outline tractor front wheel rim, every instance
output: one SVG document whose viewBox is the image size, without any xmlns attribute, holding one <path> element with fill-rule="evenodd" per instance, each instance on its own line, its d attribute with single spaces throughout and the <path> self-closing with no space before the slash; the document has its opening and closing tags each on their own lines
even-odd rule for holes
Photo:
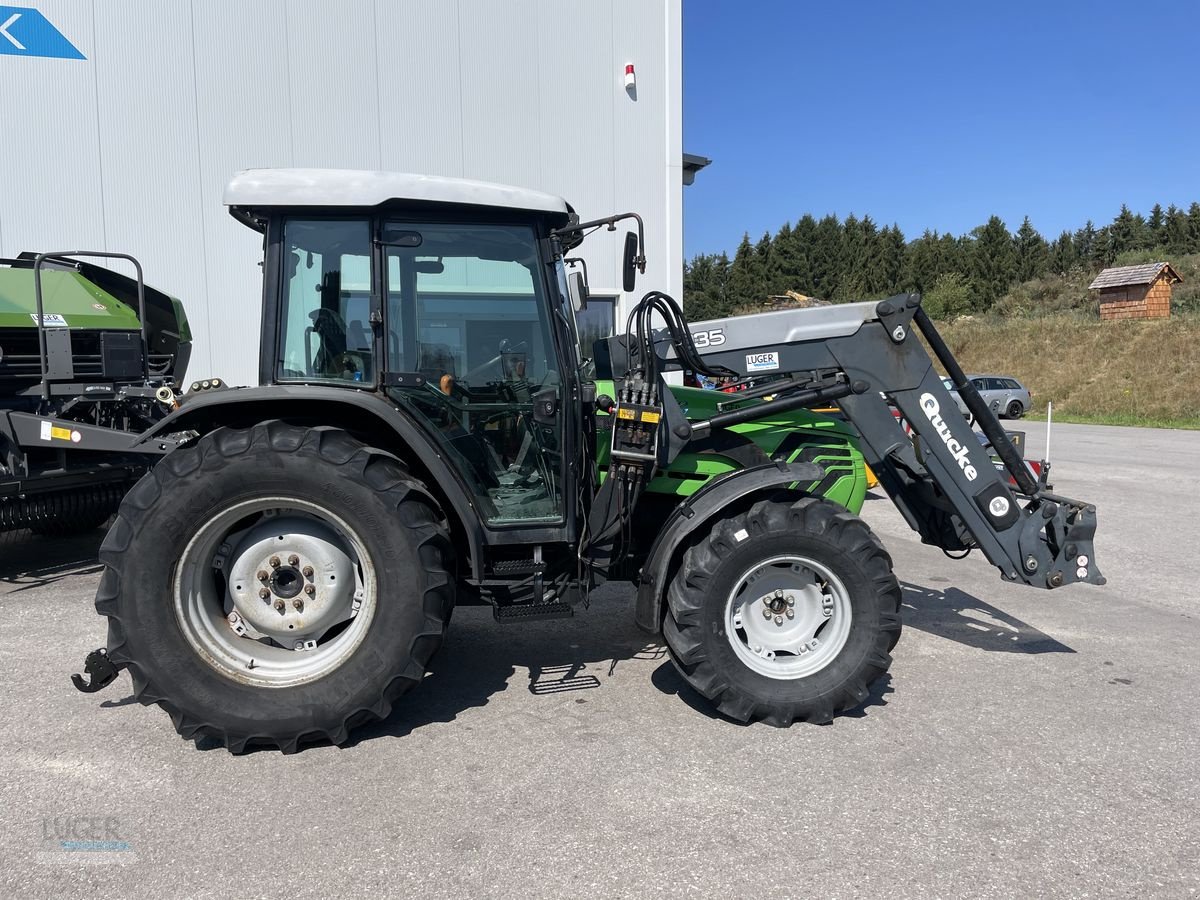
<svg viewBox="0 0 1200 900">
<path fill-rule="evenodd" d="M 786 554 L 757 563 L 739 578 L 726 603 L 726 635 L 736 655 L 751 670 L 766 677 L 779 680 L 794 680 L 812 675 L 829 665 L 842 651 L 850 634 L 852 617 L 850 597 L 843 583 L 827 566 L 808 557 Z"/>
</svg>

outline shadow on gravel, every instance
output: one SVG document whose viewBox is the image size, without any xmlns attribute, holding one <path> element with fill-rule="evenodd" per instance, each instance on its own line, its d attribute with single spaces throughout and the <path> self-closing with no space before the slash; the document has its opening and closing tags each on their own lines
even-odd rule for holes
<svg viewBox="0 0 1200 900">
<path fill-rule="evenodd" d="M 99 572 L 102 568 L 96 557 L 106 531 L 102 528 L 80 535 L 68 537 L 44 537 L 25 531 L 10 532 L 0 535 L 0 593 L 10 593 L 51 584 L 65 577 Z"/>
<path fill-rule="evenodd" d="M 1026 623 L 968 593 L 952 587 L 940 590 L 902 582 L 904 625 L 975 648 L 987 651 L 1034 654 L 1049 653 L 1075 653 L 1073 649 Z"/>
<path fill-rule="evenodd" d="M 421 686 L 399 701 L 391 716 L 381 722 L 365 725 L 353 732 L 346 748 L 374 738 L 403 736 L 429 724 L 451 722 L 465 710 L 486 705 L 493 695 L 520 685 L 536 698 L 528 709 L 535 714 L 539 703 L 561 693 L 602 690 L 625 661 L 662 659 L 667 652 L 633 625 L 630 605 L 623 601 L 601 599 L 572 619 L 509 625 L 494 623 L 489 609 L 470 607 L 457 610 L 446 643 L 431 663 Z M 528 677 L 513 681 L 518 668 L 528 669 Z"/>
<path fill-rule="evenodd" d="M 398 700 L 389 718 L 353 729 L 343 750 L 374 739 L 402 737 L 429 725 L 452 722 L 463 712 L 486 705 L 494 696 L 510 689 L 523 689 L 533 696 L 522 710 L 537 716 L 562 693 L 577 692 L 581 695 L 605 688 L 629 660 L 650 661 L 664 659 L 667 651 L 633 625 L 631 604 L 623 598 L 595 599 L 589 610 L 581 610 L 574 619 L 506 625 L 493 622 L 490 608 L 470 607 L 456 609 L 448 637 L 439 653 L 432 659 L 422 684 Z M 199 750 L 213 750 L 221 746 L 208 738 L 196 742 Z M 248 747 L 247 754 L 267 748 Z M 301 746 L 327 746 L 325 741 Z M 515 677 L 519 669 L 528 670 L 528 674 Z"/>
</svg>

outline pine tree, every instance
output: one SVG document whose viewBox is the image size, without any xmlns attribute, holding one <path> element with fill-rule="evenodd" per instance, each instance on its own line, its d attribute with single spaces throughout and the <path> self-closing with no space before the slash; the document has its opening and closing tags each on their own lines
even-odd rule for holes
<svg viewBox="0 0 1200 900">
<path fill-rule="evenodd" d="M 1112 226 L 1104 226 L 1095 233 L 1090 260 L 1093 268 L 1100 269 L 1111 266 L 1116 256 L 1115 244 L 1112 237 Z"/>
<path fill-rule="evenodd" d="M 719 255 L 697 255 L 689 263 L 685 263 L 683 286 L 684 292 L 684 311 L 688 318 L 698 320 L 720 317 L 731 312 L 724 305 L 724 280 L 728 263 L 727 257 L 723 253 Z"/>
<path fill-rule="evenodd" d="M 862 295 L 860 299 L 865 299 L 881 295 L 886 291 L 886 276 L 883 260 L 883 237 L 874 220 L 868 215 L 862 218 L 859 225 L 863 238 L 863 256 L 859 266 L 862 276 Z"/>
<path fill-rule="evenodd" d="M 789 264 L 793 267 L 791 288 L 807 295 L 814 294 L 812 259 L 817 237 L 817 222 L 811 214 L 805 214 L 794 225 L 791 236 L 792 256 Z"/>
<path fill-rule="evenodd" d="M 772 238 L 769 232 L 765 231 L 755 247 L 756 271 L 758 280 L 752 302 L 757 303 L 764 301 L 771 292 L 771 280 L 774 270 L 774 263 L 772 259 Z"/>
<path fill-rule="evenodd" d="M 1166 241 L 1166 217 L 1160 204 L 1156 203 L 1152 209 L 1147 224 L 1149 235 L 1150 246 L 1157 247 L 1165 245 Z"/>
<path fill-rule="evenodd" d="M 866 287 L 865 260 L 867 248 L 866 233 L 857 217 L 852 212 L 843 222 L 841 234 L 841 255 L 842 265 L 838 291 L 833 298 L 837 302 L 847 302 L 864 298 Z"/>
<path fill-rule="evenodd" d="M 745 233 L 731 265 L 727 285 L 727 302 L 732 308 L 753 303 L 762 299 L 760 292 L 762 280 L 758 267 L 757 255 L 747 233 Z"/>
<path fill-rule="evenodd" d="M 1015 237 L 1016 278 L 1020 281 L 1026 281 L 1043 274 L 1047 269 L 1049 262 L 1049 248 L 1044 238 L 1034 229 L 1028 216 L 1026 216 Z"/>
<path fill-rule="evenodd" d="M 839 293 L 842 270 L 842 229 L 837 217 L 833 215 L 827 215 L 821 219 L 816 228 L 811 260 L 813 294 L 821 299 L 832 300 Z"/>
<path fill-rule="evenodd" d="M 1188 219 L 1186 213 L 1172 204 L 1167 210 L 1165 227 L 1166 235 L 1165 242 L 1168 252 L 1174 254 L 1181 254 L 1187 252 L 1188 238 Z"/>
<path fill-rule="evenodd" d="M 974 230 L 973 235 L 975 239 L 971 255 L 971 280 L 976 289 L 976 309 L 987 310 L 1002 296 L 1014 279 L 1017 271 L 1013 239 L 1003 221 L 997 216 L 991 216 L 986 224 Z"/>
<path fill-rule="evenodd" d="M 1074 241 L 1070 232 L 1064 230 L 1051 246 L 1050 259 L 1050 268 L 1053 273 L 1064 276 L 1070 273 L 1077 264 L 1078 260 Z"/>
<path fill-rule="evenodd" d="M 1187 218 L 1187 237 L 1185 247 L 1187 253 L 1200 253 L 1200 202 L 1193 202 L 1188 209 Z"/>
<path fill-rule="evenodd" d="M 790 286 L 790 278 L 786 272 L 787 266 L 787 258 L 791 251 L 791 227 L 790 223 L 785 222 L 770 240 L 770 252 L 768 258 L 766 270 L 766 286 L 768 295 L 776 295 L 784 293 Z"/>
<path fill-rule="evenodd" d="M 1090 265 L 1095 251 L 1097 233 L 1090 218 L 1082 228 L 1076 231 L 1074 235 L 1074 243 L 1078 259 Z"/>
<path fill-rule="evenodd" d="M 879 254 L 881 279 L 879 292 L 889 296 L 902 291 L 906 244 L 903 233 L 897 224 L 893 223 L 890 227 L 883 229 L 880 235 L 880 250 Z"/>
<path fill-rule="evenodd" d="M 1109 228 L 1106 258 L 1106 265 L 1110 265 L 1113 259 L 1119 254 L 1136 247 L 1136 227 L 1133 215 L 1126 204 L 1122 204 L 1120 211 Z"/>
<path fill-rule="evenodd" d="M 908 244 L 905 251 L 902 281 L 902 289 L 924 293 L 932 287 L 938 274 L 938 251 L 939 239 L 936 231 L 927 230 L 921 236 Z"/>
</svg>

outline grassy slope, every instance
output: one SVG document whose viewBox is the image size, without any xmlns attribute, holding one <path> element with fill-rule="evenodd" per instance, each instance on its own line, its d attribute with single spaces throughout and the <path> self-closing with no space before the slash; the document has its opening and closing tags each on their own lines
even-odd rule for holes
<svg viewBox="0 0 1200 900">
<path fill-rule="evenodd" d="M 1200 315 L 1183 315 L 1157 321 L 1128 321 L 1103 323 L 1074 312 L 1033 318 L 994 319 L 978 318 L 939 325 L 953 352 L 968 372 L 1004 373 L 1018 378 L 1033 391 L 1035 414 L 1044 414 L 1047 401 L 1053 401 L 1056 419 L 1115 424 L 1200 428 Z"/>
</svg>

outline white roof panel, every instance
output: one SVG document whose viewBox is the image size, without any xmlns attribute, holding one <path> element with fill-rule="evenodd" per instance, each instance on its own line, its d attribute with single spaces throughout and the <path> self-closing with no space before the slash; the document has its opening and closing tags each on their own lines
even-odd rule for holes
<svg viewBox="0 0 1200 900">
<path fill-rule="evenodd" d="M 391 200 L 464 204 L 546 212 L 565 216 L 571 210 L 566 201 L 555 195 L 513 186 L 450 177 L 364 170 L 301 168 L 264 169 L 243 170 L 232 177 L 224 192 L 224 204 L 231 207 L 372 207 Z"/>
</svg>

